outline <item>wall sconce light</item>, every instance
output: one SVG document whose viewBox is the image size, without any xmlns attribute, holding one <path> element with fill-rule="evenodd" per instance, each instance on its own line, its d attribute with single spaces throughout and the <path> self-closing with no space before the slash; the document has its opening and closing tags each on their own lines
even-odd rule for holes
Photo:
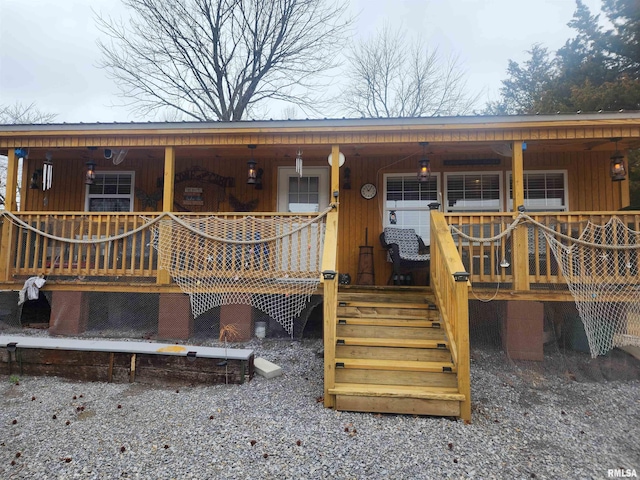
<svg viewBox="0 0 640 480">
<path fill-rule="evenodd" d="M 257 190 L 261 190 L 263 189 L 262 180 L 264 172 L 263 168 L 258 168 L 257 171 L 255 186 L 256 191 Z"/>
<path fill-rule="evenodd" d="M 389 213 L 389 222 L 394 225 L 397 224 L 397 215 L 395 210 L 391 210 Z"/>
<path fill-rule="evenodd" d="M 85 184 L 90 185 L 94 184 L 95 176 L 95 170 L 96 164 L 92 161 L 90 161 L 86 163 L 87 171 L 86 169 L 85 180 Z"/>
<path fill-rule="evenodd" d="M 257 178 L 256 162 L 253 158 L 253 151 L 256 147 L 256 145 L 248 145 L 248 147 L 251 151 L 251 159 L 247 163 L 248 167 L 247 184 L 255 185 Z"/>
<path fill-rule="evenodd" d="M 428 142 L 420 142 L 421 147 L 422 145 L 423 151 L 422 158 L 418 161 L 419 169 L 417 177 L 419 182 L 428 182 L 431 174 L 430 162 L 426 155 L 426 147 L 428 144 Z"/>
<path fill-rule="evenodd" d="M 42 172 L 42 169 L 38 169 L 33 172 L 30 182 L 30 184 L 29 188 L 35 190 L 39 189 L 38 183 L 39 177 L 39 176 Z"/>
<path fill-rule="evenodd" d="M 619 151 L 617 147 L 617 142 L 621 139 L 616 138 L 611 140 L 615 142 L 616 148 L 614 154 L 610 157 L 611 161 L 610 166 L 610 173 L 612 181 L 620 181 L 625 180 L 626 176 L 626 171 L 624 161 L 624 155 Z"/>
<path fill-rule="evenodd" d="M 467 282 L 470 277 L 470 273 L 466 272 L 455 272 L 454 274 L 453 272 L 454 281 L 459 282 Z"/>
<path fill-rule="evenodd" d="M 337 272 L 332 270 L 326 270 L 321 272 L 323 276 L 324 280 L 332 280 L 336 278 Z"/>
<path fill-rule="evenodd" d="M 343 189 L 348 190 L 352 189 L 351 188 L 351 172 L 350 168 L 346 167 L 344 171 L 343 188 Z"/>
</svg>

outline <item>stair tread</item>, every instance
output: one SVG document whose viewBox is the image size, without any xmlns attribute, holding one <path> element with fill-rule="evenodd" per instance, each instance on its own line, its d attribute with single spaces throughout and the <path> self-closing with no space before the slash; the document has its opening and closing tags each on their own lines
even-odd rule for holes
<svg viewBox="0 0 640 480">
<path fill-rule="evenodd" d="M 433 295 L 433 290 L 431 286 L 411 286 L 389 285 L 339 285 L 339 294 L 373 294 L 377 293 L 394 294 L 425 295 Z"/>
<path fill-rule="evenodd" d="M 334 362 L 343 364 L 344 368 L 366 369 L 375 370 L 409 371 L 428 372 L 443 372 L 443 368 L 450 368 L 452 373 L 456 371 L 455 365 L 450 362 L 435 362 L 419 361 L 397 360 L 375 359 L 362 359 L 336 358 Z"/>
<path fill-rule="evenodd" d="M 443 339 L 433 339 L 397 338 L 386 338 L 364 337 L 342 337 L 338 336 L 336 340 L 342 340 L 344 345 L 378 346 L 393 347 L 422 348 L 438 348 L 438 345 L 444 344 L 448 348 L 449 345 L 447 340 Z"/>
<path fill-rule="evenodd" d="M 344 300 L 338 299 L 339 307 L 356 307 L 379 308 L 392 308 L 424 310 L 428 310 L 431 304 L 426 302 L 422 303 L 418 303 L 398 301 L 391 302 L 359 300 Z M 347 305 L 339 305 L 344 302 Z"/>
<path fill-rule="evenodd" d="M 466 397 L 458 392 L 457 388 L 435 387 L 426 387 L 395 385 L 364 384 L 344 383 L 335 385 L 335 386 L 329 389 L 329 394 L 342 395 L 367 396 L 396 397 L 416 398 L 459 401 L 463 401 Z"/>
<path fill-rule="evenodd" d="M 441 324 L 441 322 L 437 321 L 414 318 L 391 318 L 369 317 L 347 317 L 343 315 L 338 315 L 338 321 L 345 320 L 347 325 L 359 325 L 382 326 L 415 327 L 438 328 L 433 326 L 433 324 Z"/>
<path fill-rule="evenodd" d="M 390 308 L 385 311 L 378 308 L 373 308 L 369 309 L 364 307 L 340 307 L 336 310 L 339 318 L 368 318 L 391 319 L 422 320 L 434 320 L 439 318 L 439 312 L 436 310 L 400 309 L 394 308 Z"/>
<path fill-rule="evenodd" d="M 335 330 L 336 338 L 369 338 L 392 339 L 402 339 L 411 338 L 425 340 L 443 340 L 445 337 L 445 330 L 440 328 L 427 328 L 409 325 L 403 326 L 360 325 L 348 324 L 350 323 L 342 324 L 338 323 Z"/>
</svg>

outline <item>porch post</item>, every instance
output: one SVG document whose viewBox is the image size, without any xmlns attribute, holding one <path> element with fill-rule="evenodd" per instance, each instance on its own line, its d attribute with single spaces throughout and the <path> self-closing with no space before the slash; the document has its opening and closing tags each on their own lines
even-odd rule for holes
<svg viewBox="0 0 640 480">
<path fill-rule="evenodd" d="M 2 235 L 0 245 L 0 281 L 8 281 L 10 276 L 10 263 L 13 250 L 11 247 L 11 241 L 13 229 L 13 224 L 8 218 L 4 218 L 2 225 Z M 16 189 L 17 185 L 18 161 L 13 148 L 8 148 L 8 160 L 5 199 L 5 207 L 6 211 L 15 212 L 17 209 Z"/>
<path fill-rule="evenodd" d="M 514 290 L 529 290 L 529 267 L 528 238 L 527 229 L 523 227 L 518 227 L 514 232 L 513 238 Z M 514 141 L 513 146 L 512 169 L 513 195 L 513 213 L 514 219 L 518 214 L 518 207 L 524 205 L 524 189 L 523 156 L 522 141 Z"/>
<path fill-rule="evenodd" d="M 629 169 L 629 165 L 628 156 L 626 152 L 625 153 L 623 161 L 627 169 L 627 177 L 623 181 L 617 182 L 613 182 L 619 184 L 620 192 L 620 208 L 630 206 L 631 203 L 630 198 L 630 192 Z"/>
<path fill-rule="evenodd" d="M 171 212 L 173 207 L 174 197 L 175 162 L 175 149 L 172 145 L 165 148 L 164 174 L 163 191 L 163 212 Z M 164 269 L 158 269 L 157 274 L 156 283 L 166 285 L 170 283 L 170 276 L 168 271 Z M 159 230 L 159 236 L 171 235 L 171 232 L 166 229 L 171 227 L 161 226 Z"/>
<path fill-rule="evenodd" d="M 7 185 L 5 195 L 5 209 L 12 212 L 17 210 L 17 199 L 16 194 L 18 166 L 18 158 L 16 157 L 14 149 L 9 148 L 8 151 L 7 179 L 6 180 Z"/>
<path fill-rule="evenodd" d="M 338 237 L 338 222 L 339 196 L 333 196 L 339 193 L 339 185 L 340 151 L 338 145 L 332 145 L 331 182 L 330 201 L 336 203 L 336 209 L 329 213 L 327 217 L 322 265 L 322 272 L 335 272 L 334 278 L 323 276 L 323 334 L 324 356 L 324 407 L 329 408 L 335 408 L 336 402 L 336 396 L 330 393 L 331 389 L 335 387 L 335 353 L 338 299 L 338 256 L 339 252 Z"/>
<path fill-rule="evenodd" d="M 173 146 L 165 147 L 164 175 L 163 192 L 163 212 L 171 212 L 172 210 L 174 199 L 175 162 L 175 149 Z"/>
<path fill-rule="evenodd" d="M 335 211 L 338 212 L 339 210 L 339 196 L 334 196 L 335 193 L 339 195 L 340 175 L 340 167 L 339 162 L 340 150 L 338 145 L 333 145 L 332 149 L 331 184 L 331 201 L 336 202 L 336 207 Z"/>
</svg>

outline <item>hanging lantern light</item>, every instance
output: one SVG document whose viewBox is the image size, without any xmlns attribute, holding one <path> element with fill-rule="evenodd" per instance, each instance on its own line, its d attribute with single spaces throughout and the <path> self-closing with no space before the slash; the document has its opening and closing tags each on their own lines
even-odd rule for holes
<svg viewBox="0 0 640 480">
<path fill-rule="evenodd" d="M 421 147 L 422 145 L 423 151 L 422 158 L 418 161 L 419 170 L 417 176 L 418 182 L 426 182 L 429 180 L 431 173 L 430 162 L 426 155 L 426 147 L 428 144 L 428 142 L 420 142 Z"/>
<path fill-rule="evenodd" d="M 624 155 L 618 150 L 617 143 L 619 139 L 617 138 L 611 140 L 615 141 L 615 150 L 614 154 L 610 157 L 611 161 L 610 166 L 610 173 L 612 181 L 620 181 L 625 180 L 626 176 L 626 171 L 624 161 Z"/>
<path fill-rule="evenodd" d="M 625 180 L 626 176 L 626 171 L 624 163 L 624 156 L 619 152 L 617 150 L 611 158 L 610 174 L 611 174 L 612 181 L 620 181 Z"/>
<path fill-rule="evenodd" d="M 251 151 L 251 159 L 247 163 L 248 167 L 247 184 L 255 185 L 257 177 L 256 162 L 253 158 L 253 151 L 256 147 L 256 145 L 248 145 L 248 147 Z"/>
<path fill-rule="evenodd" d="M 85 180 L 85 184 L 89 185 L 93 185 L 94 184 L 95 176 L 95 170 L 96 164 L 92 161 L 90 161 L 86 163 L 87 171 L 86 169 Z"/>
</svg>

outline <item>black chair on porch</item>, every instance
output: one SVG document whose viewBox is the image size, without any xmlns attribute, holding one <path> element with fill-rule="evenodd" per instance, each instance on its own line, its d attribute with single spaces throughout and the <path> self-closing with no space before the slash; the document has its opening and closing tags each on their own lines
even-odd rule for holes
<svg viewBox="0 0 640 480">
<path fill-rule="evenodd" d="M 426 269 L 426 280 L 425 284 L 429 285 L 429 272 L 430 258 L 429 247 L 425 245 L 421 237 L 417 235 L 414 229 L 406 229 L 391 227 L 386 227 L 380 235 L 380 241 L 382 245 L 387 251 L 387 260 L 393 263 L 393 271 L 388 281 L 388 284 L 401 285 L 414 285 L 414 271 L 420 269 Z"/>
</svg>

